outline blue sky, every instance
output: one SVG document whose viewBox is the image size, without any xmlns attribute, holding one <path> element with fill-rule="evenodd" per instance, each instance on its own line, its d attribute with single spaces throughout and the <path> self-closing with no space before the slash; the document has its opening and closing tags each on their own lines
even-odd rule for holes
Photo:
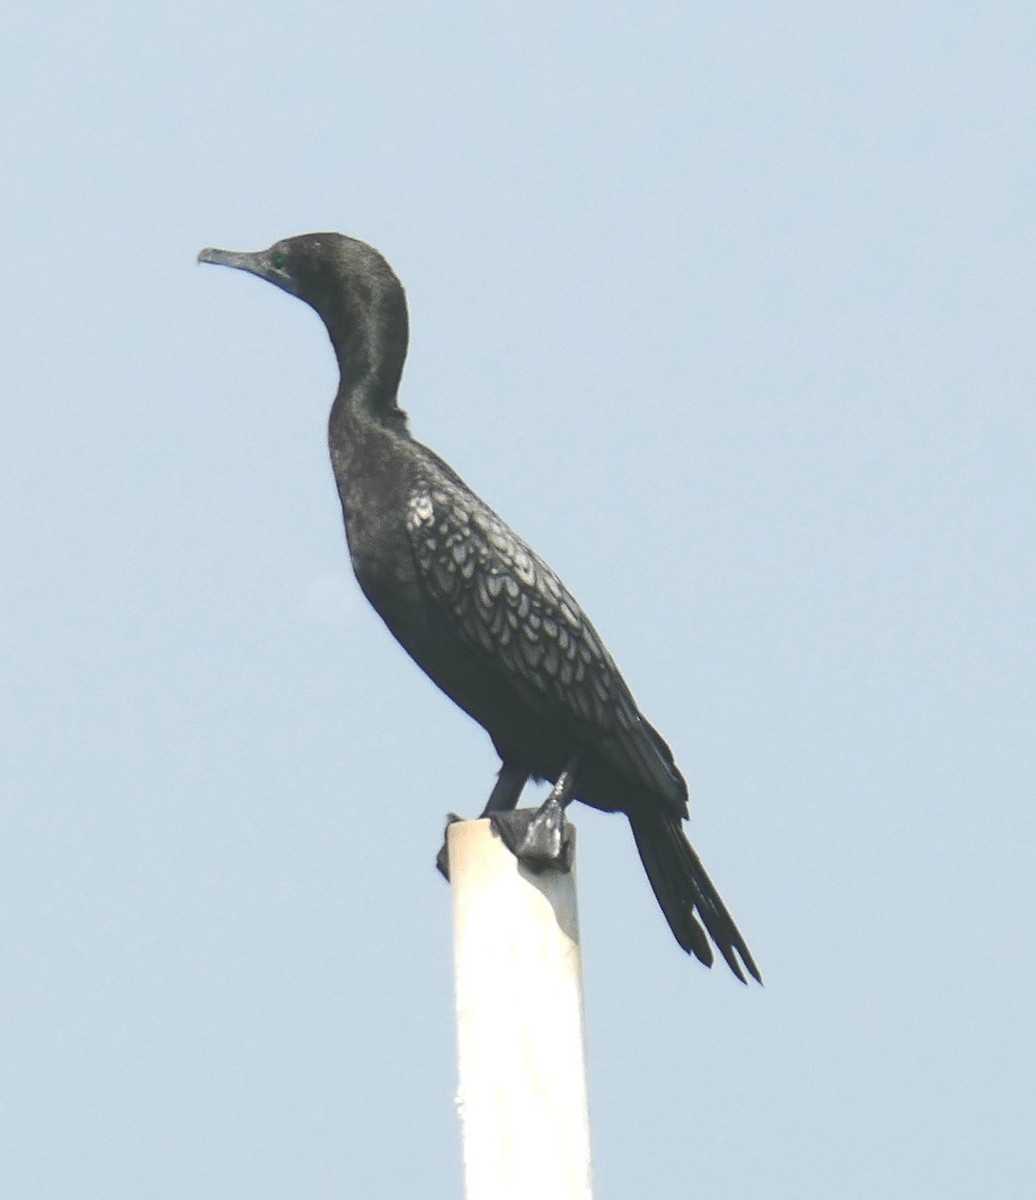
<svg viewBox="0 0 1036 1200">
<path fill-rule="evenodd" d="M 302 305 L 251 278 L 195 267 L 202 245 L 255 249 L 289 234 L 337 228 L 379 246 L 408 286 L 413 341 L 402 396 L 416 434 L 443 454 L 562 574 L 608 642 L 647 715 L 669 739 L 693 790 L 692 836 L 758 957 L 767 987 L 748 990 L 683 958 L 655 908 L 623 821 L 577 812 L 596 1196 L 1015 1198 L 1033 1184 L 1033 781 L 1034 115 L 1036 18 L 1024 4 L 726 5 L 294 5 L 14 5 L 1 50 L 6 400 L 0 409 L 0 524 L 7 565 L 0 593 L 0 955 L 0 1194 L 24 1200 L 460 1195 L 448 892 L 431 868 L 445 811 L 478 812 L 496 767 L 489 742 L 401 654 L 351 583 L 324 437 L 336 369 L 319 320 Z"/>
</svg>

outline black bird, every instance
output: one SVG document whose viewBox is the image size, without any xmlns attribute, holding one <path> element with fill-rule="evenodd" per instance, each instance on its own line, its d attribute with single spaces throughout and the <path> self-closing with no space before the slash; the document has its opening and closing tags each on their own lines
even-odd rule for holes
<svg viewBox="0 0 1036 1200">
<path fill-rule="evenodd" d="M 316 233 L 285 239 L 258 253 L 203 249 L 198 260 L 251 272 L 308 303 L 325 322 L 342 376 L 329 419 L 329 443 L 353 569 L 365 595 L 409 655 L 451 699 L 486 729 L 503 763 L 485 809 L 513 850 L 536 865 L 565 859 L 564 807 L 574 798 L 602 810 L 626 813 L 650 884 L 679 945 L 707 966 L 714 960 L 706 929 L 735 975 L 745 983 L 743 968 L 762 981 L 749 950 L 681 827 L 688 814 L 688 789 L 666 742 L 644 718 L 597 632 L 559 578 L 437 455 L 412 437 L 397 395 L 408 344 L 408 315 L 403 287 L 381 253 L 362 242 L 336 233 Z M 512 813 L 529 776 L 556 784 L 542 808 Z"/>
</svg>

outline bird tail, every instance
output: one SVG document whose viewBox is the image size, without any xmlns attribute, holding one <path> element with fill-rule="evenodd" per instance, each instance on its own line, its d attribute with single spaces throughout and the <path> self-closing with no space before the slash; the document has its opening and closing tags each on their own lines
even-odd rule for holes
<svg viewBox="0 0 1036 1200">
<path fill-rule="evenodd" d="M 747 982 L 741 964 L 757 981 L 762 982 L 760 973 L 748 947 L 706 872 L 698 856 L 684 835 L 679 821 L 676 817 L 638 815 L 629 818 L 636 845 L 653 891 L 675 937 L 682 948 L 707 966 L 712 966 L 713 954 L 709 941 L 710 936 L 733 973 L 743 982 Z"/>
</svg>

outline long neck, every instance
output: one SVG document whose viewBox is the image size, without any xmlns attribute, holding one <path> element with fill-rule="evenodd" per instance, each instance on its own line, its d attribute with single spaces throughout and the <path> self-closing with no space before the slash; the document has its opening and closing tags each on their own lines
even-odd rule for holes
<svg viewBox="0 0 1036 1200">
<path fill-rule="evenodd" d="M 346 438 L 372 424 L 406 432 L 406 414 L 398 407 L 397 396 L 408 345 L 408 323 L 406 303 L 401 287 L 393 280 L 394 286 L 375 287 L 357 305 L 346 307 L 349 299 L 343 299 L 342 311 L 326 314 L 325 320 L 340 369 L 340 384 L 331 415 L 331 428 Z"/>
</svg>

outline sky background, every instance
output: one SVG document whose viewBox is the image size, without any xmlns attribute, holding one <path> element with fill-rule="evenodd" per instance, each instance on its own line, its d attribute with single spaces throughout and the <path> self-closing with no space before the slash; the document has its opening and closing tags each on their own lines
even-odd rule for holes
<svg viewBox="0 0 1036 1200">
<path fill-rule="evenodd" d="M 446 811 L 479 812 L 497 766 L 487 737 L 425 681 L 368 610 L 350 576 L 324 435 L 337 373 L 322 325 L 304 305 L 246 275 L 195 266 L 202 245 L 252 250 L 294 233 L 335 228 L 379 246 L 408 286 L 413 340 L 401 398 L 414 427 L 554 565 L 587 609 L 693 786 L 692 837 L 762 965 L 763 990 L 687 961 L 669 938 L 622 820 L 577 811 L 596 1198 L 1015 1200 L 1036 1181 L 1033 540 L 1036 13 L 1031 3 L 518 4 L 15 4 L 0 42 L 5 381 L 0 430 L 0 1194 L 11 1200 L 204 1200 L 461 1195 L 448 890 L 432 868 Z"/>
</svg>

